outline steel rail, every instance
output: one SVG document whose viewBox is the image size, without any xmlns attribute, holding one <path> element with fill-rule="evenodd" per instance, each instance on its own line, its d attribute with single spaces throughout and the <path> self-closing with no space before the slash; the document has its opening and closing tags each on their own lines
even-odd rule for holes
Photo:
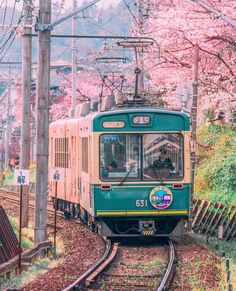
<svg viewBox="0 0 236 291">
<path fill-rule="evenodd" d="M 169 254 L 169 260 L 168 264 L 167 269 L 161 281 L 161 282 L 156 290 L 156 291 L 169 290 L 170 285 L 174 276 L 175 266 L 175 251 L 174 246 L 171 240 L 168 240 L 169 246 L 170 247 Z"/>
<path fill-rule="evenodd" d="M 82 275 L 73 283 L 61 291 L 66 291 L 75 290 L 86 281 L 86 286 L 93 282 L 94 278 L 99 275 L 104 268 L 108 265 L 115 256 L 117 252 L 118 248 L 118 243 L 112 244 L 110 240 L 108 240 L 106 244 L 106 249 L 103 255 L 100 260 L 96 262 L 93 266 Z"/>
<path fill-rule="evenodd" d="M 0 197 L 4 198 L 2 199 L 17 204 L 18 204 L 20 199 L 19 194 L 20 196 L 19 192 L 17 192 L 5 189 L 0 189 Z M 49 214 L 54 214 L 53 203 L 50 201 L 47 202 L 48 208 L 47 210 Z M 33 209 L 35 208 L 35 206 L 34 202 L 35 196 L 30 195 L 29 199 L 30 199 L 29 203 L 29 207 Z M 58 212 L 59 215 L 63 216 L 64 215 L 60 213 L 62 212 Z"/>
</svg>

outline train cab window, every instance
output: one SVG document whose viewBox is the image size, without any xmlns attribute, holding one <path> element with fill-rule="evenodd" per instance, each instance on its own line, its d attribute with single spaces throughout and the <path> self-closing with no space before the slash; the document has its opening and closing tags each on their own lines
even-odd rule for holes
<svg viewBox="0 0 236 291">
<path fill-rule="evenodd" d="M 128 180 L 140 180 L 141 174 L 140 168 L 141 160 L 140 162 L 141 152 L 141 136 L 133 134 L 103 134 L 100 139 L 100 175 L 102 180 L 122 181 L 123 179 Z"/>
<path fill-rule="evenodd" d="M 183 138 L 181 134 L 143 134 L 143 180 L 152 180 L 156 179 L 161 180 L 179 180 L 183 179 Z"/>
</svg>

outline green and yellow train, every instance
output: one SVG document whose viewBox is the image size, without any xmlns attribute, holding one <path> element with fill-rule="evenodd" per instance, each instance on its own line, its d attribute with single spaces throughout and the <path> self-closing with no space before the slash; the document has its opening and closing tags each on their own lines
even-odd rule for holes
<svg viewBox="0 0 236 291">
<path fill-rule="evenodd" d="M 190 210 L 191 174 L 190 151 L 190 119 L 188 115 L 182 112 L 153 108 L 115 108 L 108 111 L 99 111 L 81 115 L 81 106 L 76 118 L 56 121 L 50 125 L 49 163 L 50 177 L 49 189 L 50 195 L 53 199 L 57 198 L 57 207 L 63 211 L 69 216 L 78 217 L 88 224 L 102 236 L 111 237 L 133 237 L 146 235 L 159 236 L 182 235 L 184 222 L 188 219 Z M 59 174 L 60 178 L 55 177 L 55 172 Z"/>
</svg>

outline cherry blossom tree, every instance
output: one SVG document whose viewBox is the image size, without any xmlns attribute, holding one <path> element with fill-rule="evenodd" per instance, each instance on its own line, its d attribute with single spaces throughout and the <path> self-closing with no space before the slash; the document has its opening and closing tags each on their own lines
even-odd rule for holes
<svg viewBox="0 0 236 291">
<path fill-rule="evenodd" d="M 72 94 L 71 75 L 60 73 L 64 80 L 63 81 L 60 86 L 61 94 L 54 96 L 51 104 L 50 111 L 51 121 L 56 120 L 60 118 L 70 117 L 70 112 L 71 106 Z M 101 88 L 101 78 L 98 76 L 93 74 L 87 75 L 89 74 L 83 75 L 78 75 L 77 82 L 77 104 L 86 101 L 94 100 L 98 100 Z"/>
<path fill-rule="evenodd" d="M 235 67 L 236 61 L 236 41 L 235 43 L 236 30 L 223 21 L 207 11 L 192 1 L 188 0 L 165 0 L 161 1 L 153 0 L 152 3 L 154 11 L 155 17 L 151 17 L 144 23 L 143 30 L 146 35 L 155 38 L 161 47 L 161 58 L 157 60 L 155 49 L 151 52 L 152 58 L 149 54 L 145 61 L 145 70 L 151 77 L 155 83 L 169 88 L 169 96 L 174 94 L 176 84 L 183 83 L 192 79 L 194 58 L 194 45 L 198 44 L 200 49 L 199 88 L 200 106 L 203 107 L 213 105 L 226 108 L 229 104 L 236 103 L 235 92 L 236 71 Z M 206 0 L 207 3 L 232 19 L 235 19 L 235 2 L 230 0 L 220 1 Z M 170 101 L 173 104 L 174 99 L 170 97 Z"/>
</svg>

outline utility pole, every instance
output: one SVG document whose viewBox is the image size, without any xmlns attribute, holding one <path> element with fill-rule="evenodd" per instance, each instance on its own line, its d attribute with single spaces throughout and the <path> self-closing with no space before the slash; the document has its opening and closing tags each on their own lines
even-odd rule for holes
<svg viewBox="0 0 236 291">
<path fill-rule="evenodd" d="M 34 242 L 37 243 L 46 240 L 46 230 L 47 208 L 47 196 L 48 174 L 48 150 L 49 128 L 49 107 L 50 85 L 50 51 L 51 31 L 49 25 L 51 21 L 51 0 L 39 0 L 39 24 L 38 49 L 38 68 L 37 91 L 37 123 L 36 127 L 37 139 L 36 179 L 35 215 L 35 225 Z"/>
<path fill-rule="evenodd" d="M 139 53 L 140 64 L 140 68 L 139 81 L 140 92 L 143 92 L 144 90 L 144 83 L 143 60 L 143 54 L 141 50 Z M 140 26 L 139 28 L 139 32 L 142 36 L 143 33 L 143 29 L 144 17 L 143 18 L 142 8 L 143 0 L 139 0 L 138 3 L 138 22 Z M 141 49 L 142 51 L 142 48 Z"/>
<path fill-rule="evenodd" d="M 10 121 L 11 115 L 11 81 L 10 78 L 8 82 L 7 97 L 7 112 L 6 123 L 5 140 L 5 145 L 4 143 L 5 149 L 5 173 L 6 175 L 9 171 L 9 149 L 10 139 L 10 135 L 11 119 Z M 10 74 L 10 68 L 9 70 L 9 76 Z"/>
<path fill-rule="evenodd" d="M 71 117 L 74 117 L 76 107 L 77 95 L 77 72 L 77 52 L 78 54 L 77 47 L 77 40 L 76 38 L 72 38 L 72 92 L 71 111 Z M 74 15 L 72 18 L 72 35 L 76 35 L 77 33 L 77 15 Z M 77 7 L 77 0 L 73 0 L 73 10 L 75 11 Z"/>
<path fill-rule="evenodd" d="M 30 163 L 30 128 L 31 106 L 31 51 L 32 47 L 31 36 L 25 35 L 24 34 L 31 34 L 32 29 L 29 27 L 32 21 L 32 11 L 30 5 L 25 1 L 23 2 L 24 22 L 24 32 L 22 38 L 22 111 L 21 134 L 21 139 L 20 162 L 20 168 L 28 170 Z M 22 227 L 28 227 L 29 200 L 29 185 L 22 185 Z"/>
<path fill-rule="evenodd" d="M 197 138 L 196 134 L 197 124 L 197 112 L 198 83 L 198 76 L 199 56 L 199 46 L 197 43 L 195 46 L 194 67 L 193 91 L 193 99 L 191 111 L 192 122 L 191 143 L 191 158 L 192 166 L 191 183 L 191 187 L 190 210 L 190 222 L 189 229 L 191 229 L 191 227 L 193 216 L 193 206 L 194 186 L 195 179 L 196 159 L 196 150 Z"/>
</svg>

